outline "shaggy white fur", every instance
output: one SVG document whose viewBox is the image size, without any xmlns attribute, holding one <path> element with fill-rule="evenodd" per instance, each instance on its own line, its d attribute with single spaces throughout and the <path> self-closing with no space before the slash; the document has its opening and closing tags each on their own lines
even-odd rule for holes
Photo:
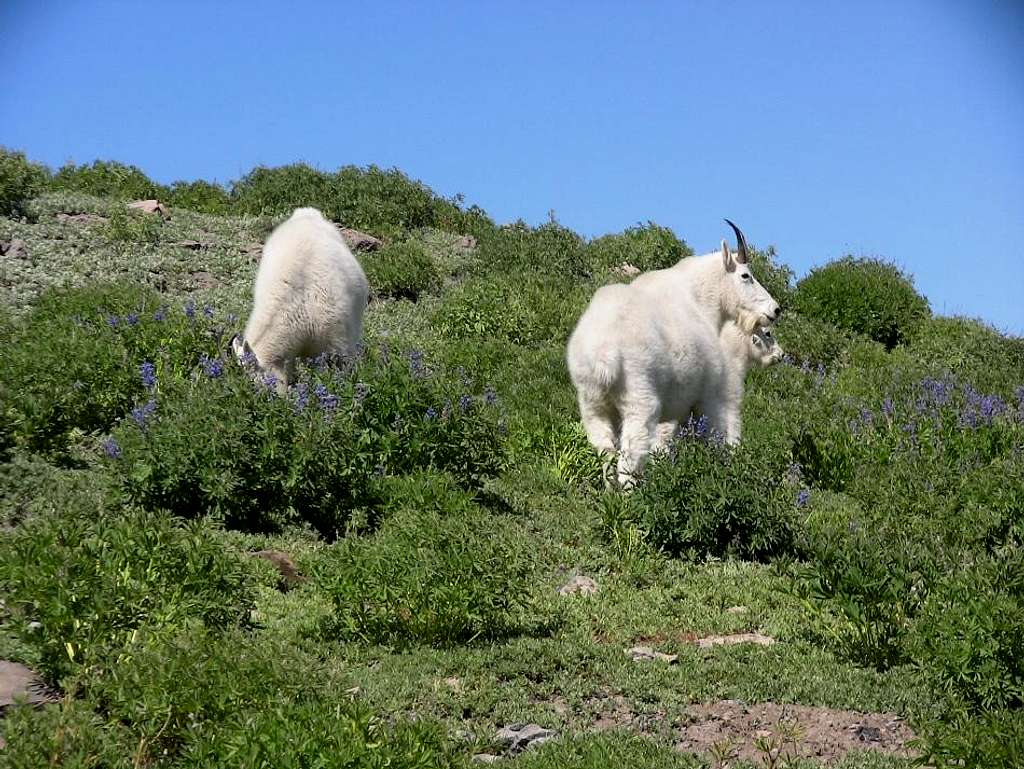
<svg viewBox="0 0 1024 769">
<path fill-rule="evenodd" d="M 748 348 L 754 330 L 777 319 L 780 306 L 754 278 L 748 266 L 748 250 L 741 232 L 734 225 L 740 250 L 734 255 L 723 240 L 720 252 L 685 258 L 671 268 L 641 274 L 632 283 L 604 286 L 597 291 L 567 342 L 567 365 L 577 393 L 582 420 L 591 443 L 608 458 L 618 451 L 618 481 L 624 488 L 633 484 L 653 446 L 671 432 L 670 425 L 687 416 L 698 404 L 711 423 L 731 444 L 739 440 L 739 402 L 734 396 L 734 372 L 749 359 L 749 348 L 740 352 L 731 343 L 724 348 L 720 337 L 729 322 L 746 336 Z"/>
<path fill-rule="evenodd" d="M 315 208 L 299 208 L 268 237 L 255 281 L 253 307 L 242 338 L 234 338 L 232 346 L 240 360 L 251 352 L 260 371 L 276 377 L 278 391 L 283 393 L 294 376 L 294 362 L 297 357 L 314 357 L 322 353 L 352 356 L 361 340 L 363 315 L 368 301 L 368 284 L 365 274 L 335 226 Z"/>
</svg>

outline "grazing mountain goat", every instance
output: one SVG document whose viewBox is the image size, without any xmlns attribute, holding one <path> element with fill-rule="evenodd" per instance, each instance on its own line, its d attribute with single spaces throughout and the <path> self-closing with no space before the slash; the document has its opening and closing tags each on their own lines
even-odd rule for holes
<svg viewBox="0 0 1024 769">
<path fill-rule="evenodd" d="M 253 307 L 242 338 L 232 339 L 233 352 L 244 362 L 248 353 L 253 355 L 258 369 L 274 378 L 279 393 L 284 393 L 294 376 L 294 362 L 297 357 L 314 357 L 322 353 L 351 356 L 361 340 L 363 315 L 368 299 L 368 284 L 365 274 L 334 225 L 315 208 L 308 207 L 297 209 L 269 235 L 263 249 L 263 256 L 255 281 Z"/>
<path fill-rule="evenodd" d="M 582 420 L 591 443 L 607 457 L 618 451 L 618 479 L 621 486 L 632 486 L 656 440 L 672 434 L 668 425 L 686 417 L 699 402 L 711 425 L 731 443 L 738 441 L 738 401 L 726 394 L 738 351 L 731 344 L 726 354 L 719 336 L 730 321 L 749 337 L 758 326 L 768 325 L 778 317 L 781 308 L 749 271 L 749 252 L 741 231 L 726 219 L 737 235 L 738 252 L 733 255 L 723 239 L 720 252 L 685 258 L 671 268 L 642 273 L 630 284 L 613 284 L 598 289 L 570 337 L 567 349 L 568 369 L 577 393 Z M 747 350 L 738 357 L 747 359 Z"/>
</svg>

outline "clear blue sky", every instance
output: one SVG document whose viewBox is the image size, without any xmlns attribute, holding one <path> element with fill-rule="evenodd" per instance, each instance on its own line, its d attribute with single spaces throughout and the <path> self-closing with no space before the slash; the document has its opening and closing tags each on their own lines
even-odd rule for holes
<svg viewBox="0 0 1024 769">
<path fill-rule="evenodd" d="M 883 2 L 439 2 L 435 3 L 169 2 L 55 2 L 4 0 L 0 7 L 5 50 L 0 73 L 0 142 L 53 166 L 102 158 L 136 164 L 160 182 L 201 177 L 229 182 L 255 165 L 306 161 L 327 170 L 348 163 L 399 167 L 444 194 L 463 193 L 498 219 L 542 222 L 552 208 L 560 222 L 591 236 L 650 219 L 672 227 L 698 251 L 711 250 L 728 231 L 721 217 L 734 219 L 760 247 L 771 243 L 798 274 L 846 253 L 887 257 L 909 270 L 938 313 L 975 315 L 1020 335 L 1024 326 L 1024 1 L 946 0 Z"/>
</svg>

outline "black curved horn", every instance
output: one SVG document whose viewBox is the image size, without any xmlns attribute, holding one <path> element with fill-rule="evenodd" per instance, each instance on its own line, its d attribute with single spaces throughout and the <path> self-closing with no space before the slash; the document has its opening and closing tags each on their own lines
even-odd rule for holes
<svg viewBox="0 0 1024 769">
<path fill-rule="evenodd" d="M 749 253 L 745 238 L 741 231 L 733 222 L 728 219 L 723 220 L 734 230 L 737 240 L 738 251 L 737 262 L 743 264 L 749 263 Z"/>
</svg>

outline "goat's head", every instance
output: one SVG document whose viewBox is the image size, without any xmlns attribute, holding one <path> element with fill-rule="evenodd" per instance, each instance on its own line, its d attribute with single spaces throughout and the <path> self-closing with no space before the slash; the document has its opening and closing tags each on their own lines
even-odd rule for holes
<svg viewBox="0 0 1024 769">
<path fill-rule="evenodd" d="M 751 335 L 751 359 L 754 364 L 764 367 L 772 365 L 780 361 L 784 355 L 784 351 L 781 347 L 771 328 L 762 326 L 756 326 Z"/>
<path fill-rule="evenodd" d="M 752 274 L 749 262 L 749 249 L 741 230 L 728 219 L 725 220 L 735 232 L 737 240 L 737 251 L 734 256 L 723 239 L 721 249 L 724 272 L 722 299 L 723 308 L 729 316 L 735 319 L 743 329 L 752 333 L 759 326 L 765 326 L 776 320 L 781 312 L 781 307 Z"/>
<path fill-rule="evenodd" d="M 243 339 L 240 335 L 236 334 L 231 338 L 231 348 L 234 354 L 239 361 L 245 368 L 256 371 L 260 370 L 259 364 L 255 354 L 247 341 Z"/>
</svg>

